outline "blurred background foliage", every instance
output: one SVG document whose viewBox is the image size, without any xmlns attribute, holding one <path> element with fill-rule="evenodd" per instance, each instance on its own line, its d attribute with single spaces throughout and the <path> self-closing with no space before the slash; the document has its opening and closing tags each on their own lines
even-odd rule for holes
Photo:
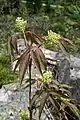
<svg viewBox="0 0 80 120">
<path fill-rule="evenodd" d="M 2 47 L 6 46 L 7 36 L 10 35 L 11 35 L 16 32 L 15 25 L 15 21 L 17 17 L 22 17 L 25 21 L 26 19 L 27 23 L 26 30 L 30 30 L 34 31 L 39 34 L 45 36 L 48 34 L 48 30 L 51 30 L 64 37 L 68 38 L 72 40 L 77 44 L 78 52 L 80 51 L 80 47 L 79 49 L 80 43 L 80 0 L 45 0 L 10 0 L 0 0 L 0 47 L 2 43 Z"/>
</svg>

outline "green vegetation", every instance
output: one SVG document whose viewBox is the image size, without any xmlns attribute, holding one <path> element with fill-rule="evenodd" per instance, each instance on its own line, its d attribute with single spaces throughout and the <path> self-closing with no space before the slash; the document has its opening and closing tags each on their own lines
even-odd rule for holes
<svg viewBox="0 0 80 120">
<path fill-rule="evenodd" d="M 7 0 L 0 1 L 0 49 L 2 55 L 0 57 L 0 85 L 6 84 L 8 83 L 15 82 L 15 76 L 10 69 L 9 65 L 10 61 L 9 62 L 9 57 L 7 57 L 7 42 L 8 40 L 9 54 L 12 55 L 11 60 L 12 61 L 14 56 L 16 57 L 15 53 L 17 52 L 18 54 L 17 43 L 17 39 L 13 39 L 17 32 L 23 32 L 24 38 L 26 44 L 26 48 L 25 50 L 19 58 L 14 70 L 14 72 L 19 65 L 20 79 L 20 84 L 21 86 L 27 68 L 29 72 L 29 79 L 25 82 L 28 84 L 29 88 L 29 116 L 30 120 L 32 120 L 32 115 L 34 108 L 37 109 L 39 108 L 39 118 L 40 118 L 45 106 L 48 108 L 53 117 L 54 115 L 56 120 L 63 119 L 68 120 L 68 117 L 66 113 L 66 107 L 68 107 L 75 115 L 79 120 L 80 118 L 80 112 L 77 108 L 72 102 L 70 98 L 70 93 L 68 89 L 69 86 L 60 84 L 54 80 L 54 76 L 52 76 L 52 73 L 47 71 L 47 62 L 43 53 L 40 47 L 42 44 L 41 42 L 42 38 L 38 35 L 36 34 L 40 34 L 47 39 L 43 42 L 45 47 L 51 50 L 58 50 L 59 47 L 68 57 L 68 55 L 66 51 L 70 52 L 72 51 L 73 52 L 72 48 L 74 47 L 74 43 L 76 44 L 77 48 L 76 52 L 80 53 L 80 0 L 27 0 Z M 32 97 L 31 98 L 31 94 L 32 84 L 36 83 L 35 82 L 31 77 L 32 63 L 33 62 L 38 69 L 41 75 L 40 80 L 41 84 L 40 89 L 36 91 L 34 96 Z M 26 120 L 28 115 L 26 111 L 26 110 L 22 111 L 21 112 L 21 120 Z M 28 32 L 24 31 L 28 30 Z M 66 43 L 68 44 L 63 44 Z"/>
<path fill-rule="evenodd" d="M 10 83 L 15 82 L 16 78 L 15 76 L 11 71 L 11 69 L 10 71 L 8 67 L 9 65 L 9 57 L 3 54 L 4 55 L 0 56 L 0 85 L 6 84 Z"/>
<path fill-rule="evenodd" d="M 48 110 L 49 108 L 49 111 L 53 117 L 49 117 L 53 119 L 54 116 L 55 120 L 59 120 L 61 117 L 61 120 L 66 119 L 64 120 L 69 120 L 68 116 L 69 117 L 68 115 L 67 117 L 67 112 L 66 108 L 70 110 L 69 111 L 73 113 L 73 116 L 71 114 L 71 118 L 74 118 L 80 120 L 80 112 L 76 106 L 71 102 L 71 97 L 70 99 L 71 92 L 70 94 L 69 88 L 71 88 L 71 87 L 65 84 L 61 84 L 58 82 L 53 79 L 55 78 L 51 79 L 49 78 L 49 82 L 51 80 L 51 82 L 50 83 L 46 82 L 46 84 L 43 84 L 40 89 L 36 91 L 32 99 L 31 106 L 32 104 L 32 107 L 36 106 L 36 109 L 39 108 L 39 120 L 41 117 L 42 111 L 44 111 L 45 106 Z M 42 74 L 44 75 L 44 78 L 46 78 L 46 74 Z M 48 119 L 49 119 L 47 115 L 46 115 Z M 74 115 L 77 117 L 73 117 Z"/>
<path fill-rule="evenodd" d="M 15 82 L 15 77 L 10 71 L 10 70 L 5 67 L 1 64 L 0 65 L 0 85 L 7 84 L 14 82 Z M 11 76 L 11 74 L 12 74 L 12 75 Z"/>
<path fill-rule="evenodd" d="M 16 27 L 19 31 L 24 32 L 26 24 L 26 21 L 23 21 L 25 20 L 20 17 L 17 17 L 16 22 Z"/>
<path fill-rule="evenodd" d="M 58 40 L 62 39 L 61 38 L 59 34 L 57 34 L 54 32 L 50 30 L 49 32 L 48 30 L 48 35 L 46 39 L 46 42 L 44 43 L 46 48 L 53 50 L 57 50 L 58 48 Z"/>
<path fill-rule="evenodd" d="M 9 64 L 10 60 L 9 62 L 9 57 L 7 55 L 3 54 L 0 56 L 0 64 L 6 65 Z"/>
<path fill-rule="evenodd" d="M 0 120 L 2 120 L 2 114 L 0 112 Z"/>
<path fill-rule="evenodd" d="M 55 0 L 57 1 L 51 0 L 38 0 L 40 1 L 32 0 L 23 0 L 19 1 L 19 0 L 14 1 L 10 1 L 6 0 L 5 2 L 0 1 L 0 32 L 1 44 L 4 44 L 4 40 L 6 44 L 7 38 L 7 36 L 16 32 L 15 27 L 15 21 L 17 17 L 22 17 L 27 24 L 27 29 L 37 32 L 37 33 L 45 36 L 46 34 L 47 36 L 47 31 L 51 30 L 58 34 L 59 34 L 64 37 L 72 40 L 76 42 L 74 43 L 78 43 L 80 38 L 80 22 L 79 24 L 80 18 L 80 1 L 78 0 L 70 0 L 72 1 L 66 0 L 67 1 L 61 0 Z M 79 44 L 75 44 L 78 45 L 78 53 L 79 51 Z M 3 21 L 5 22 L 2 22 Z"/>
<path fill-rule="evenodd" d="M 20 114 L 20 118 L 22 119 L 19 120 L 29 120 L 29 114 L 28 110 L 21 110 Z"/>
<path fill-rule="evenodd" d="M 50 71 L 46 71 L 46 72 L 42 74 L 44 75 L 40 77 L 40 80 L 42 84 L 47 84 L 51 82 L 52 76 L 52 72 Z"/>
<path fill-rule="evenodd" d="M 3 54 L 4 51 L 7 55 L 7 44 L 8 36 L 13 35 L 15 32 L 15 17 L 11 15 L 0 15 L 0 50 Z"/>
</svg>

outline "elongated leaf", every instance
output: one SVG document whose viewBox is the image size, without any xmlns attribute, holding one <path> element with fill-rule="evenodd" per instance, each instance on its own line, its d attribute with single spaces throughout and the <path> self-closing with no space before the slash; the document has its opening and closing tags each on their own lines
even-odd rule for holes
<svg viewBox="0 0 80 120">
<path fill-rule="evenodd" d="M 43 92 L 41 96 L 40 104 L 39 113 L 39 119 L 40 119 L 42 111 L 43 111 L 45 104 L 47 101 L 47 96 L 48 98 L 47 93 Z"/>
<path fill-rule="evenodd" d="M 68 102 L 65 102 L 65 103 L 71 110 L 78 118 L 80 120 L 80 112 L 78 108 L 73 104 Z"/>
<path fill-rule="evenodd" d="M 45 57 L 41 49 L 39 49 L 39 53 L 41 61 L 41 63 L 44 67 L 45 71 L 47 67 L 47 62 Z M 37 51 L 38 53 L 38 50 Z"/>
<path fill-rule="evenodd" d="M 13 52 L 11 44 L 11 37 L 8 37 L 8 52 L 11 58 L 11 62 L 13 62 Z"/>
<path fill-rule="evenodd" d="M 54 98 L 53 100 L 51 96 L 49 96 L 49 100 L 52 105 L 56 110 L 58 113 L 58 106 L 55 101 Z"/>
<path fill-rule="evenodd" d="M 62 101 L 64 98 L 65 101 L 69 101 L 72 100 L 68 97 L 64 95 L 61 95 L 56 92 L 49 92 L 50 96 L 51 94 L 53 98 L 57 98 L 55 99 L 58 100 Z M 61 96 L 62 96 L 62 97 L 61 98 Z M 58 102 L 59 101 L 57 101 L 57 102 Z"/>
<path fill-rule="evenodd" d="M 49 87 L 54 89 L 59 90 L 59 86 L 53 83 L 54 84 L 50 84 Z"/>
<path fill-rule="evenodd" d="M 26 56 L 25 54 L 23 61 L 20 61 L 20 65 L 19 69 L 20 73 L 20 86 L 21 84 L 23 79 L 27 68 L 29 64 L 30 56 L 29 52 Z"/>
<path fill-rule="evenodd" d="M 40 61 L 41 68 L 44 68 L 42 69 L 47 70 L 47 63 L 44 55 L 41 49 L 37 47 L 36 48 L 35 53 L 37 56 L 39 63 Z"/>
<path fill-rule="evenodd" d="M 62 96 L 64 97 L 61 97 L 62 102 L 63 101 L 70 102 L 72 100 L 70 98 L 66 97 Z"/>
<path fill-rule="evenodd" d="M 28 46 L 31 46 L 33 43 L 32 39 L 32 35 L 30 31 L 29 31 L 25 33 L 25 35 L 27 42 Z"/>
<path fill-rule="evenodd" d="M 48 93 L 53 96 L 55 99 L 55 97 L 60 98 L 60 94 L 59 94 L 56 92 L 52 92 L 54 91 Z"/>
<path fill-rule="evenodd" d="M 66 84 L 61 84 L 61 87 L 65 88 L 70 89 L 73 87 Z"/>
<path fill-rule="evenodd" d="M 34 33 L 29 31 L 28 30 L 25 34 L 25 35 L 28 45 L 30 40 L 32 46 L 33 42 L 34 43 L 40 46 L 41 45 L 41 41 L 39 41 L 43 39 Z"/>
<path fill-rule="evenodd" d="M 38 38 L 41 42 L 41 40 L 45 40 L 40 36 L 38 35 L 33 32 L 32 31 L 32 35 L 36 36 L 36 38 Z"/>
<path fill-rule="evenodd" d="M 42 76 L 42 71 L 40 63 L 38 59 L 38 57 L 35 52 L 35 51 L 32 50 L 31 55 L 33 61 L 36 66 L 41 74 Z"/>
<path fill-rule="evenodd" d="M 33 105 L 37 100 L 37 98 L 38 100 L 41 95 L 43 91 L 42 90 L 37 92 L 36 92 L 31 101 L 31 106 L 33 106 Z"/>
<path fill-rule="evenodd" d="M 8 49 L 9 54 L 11 54 L 11 46 L 10 45 L 11 37 L 8 37 L 8 43 L 7 41 Z"/>
<path fill-rule="evenodd" d="M 60 88 L 61 91 L 67 93 L 69 95 L 71 95 L 71 92 L 68 90 L 64 88 Z"/>
<path fill-rule="evenodd" d="M 44 40 L 42 38 L 33 32 L 32 31 L 33 40 L 35 44 L 41 45 L 41 40 Z"/>
<path fill-rule="evenodd" d="M 61 37 L 61 42 L 62 40 L 63 44 L 67 45 L 64 43 L 68 43 L 69 46 L 70 44 L 71 49 L 75 50 L 76 51 L 77 50 L 77 46 L 75 45 L 73 41 L 63 37 Z"/>
<path fill-rule="evenodd" d="M 72 45 L 73 47 L 74 45 L 74 43 L 70 40 L 66 38 L 62 37 L 61 36 L 61 40 L 63 40 L 63 42 L 66 42 Z"/>
<path fill-rule="evenodd" d="M 51 93 L 54 99 L 55 96 L 57 100 L 58 99 L 62 100 L 63 97 L 65 100 L 69 100 L 70 101 L 71 100 L 68 94 L 64 94 L 63 92 L 55 91 L 56 90 L 52 91 L 53 90 L 49 91 L 50 95 Z"/>
<path fill-rule="evenodd" d="M 24 89 L 28 87 L 29 87 L 30 83 L 29 85 L 29 78 L 24 85 L 23 83 L 21 87 L 23 89 Z M 32 86 L 35 82 L 35 80 L 33 79 L 31 79 L 31 84 Z"/>
<path fill-rule="evenodd" d="M 70 57 L 68 53 L 66 51 L 63 44 L 62 44 L 60 40 L 58 41 L 59 45 L 59 46 L 62 51 L 68 58 L 68 59 L 70 63 Z"/>
<path fill-rule="evenodd" d="M 20 62 L 20 58 L 19 58 L 15 66 L 14 71 L 15 73 L 16 68 L 19 66 Z"/>
<path fill-rule="evenodd" d="M 58 81 L 54 80 L 53 79 L 53 84 L 58 85 L 56 86 L 60 86 L 60 83 Z"/>
<path fill-rule="evenodd" d="M 29 51 L 30 50 L 26 50 L 20 57 L 19 59 L 18 57 L 18 60 L 15 66 L 14 71 L 14 73 L 16 69 L 19 65 L 22 60 L 24 60 L 24 57 L 27 56 L 27 55 Z"/>
<path fill-rule="evenodd" d="M 13 47 L 13 48 L 16 52 L 18 55 L 17 43 L 17 37 L 14 35 L 13 35 L 11 40 L 11 44 Z"/>
<path fill-rule="evenodd" d="M 19 53 L 17 47 L 17 40 L 16 36 L 12 36 L 8 37 L 8 51 L 10 55 L 11 59 L 11 62 L 13 62 L 13 58 L 15 57 L 14 54 L 14 50 L 18 55 Z"/>
</svg>

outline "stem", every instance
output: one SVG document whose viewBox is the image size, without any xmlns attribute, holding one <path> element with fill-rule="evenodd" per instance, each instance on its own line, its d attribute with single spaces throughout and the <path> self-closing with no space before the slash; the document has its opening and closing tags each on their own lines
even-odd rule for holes
<svg viewBox="0 0 80 120">
<path fill-rule="evenodd" d="M 26 37 L 24 32 L 23 30 L 24 39 L 24 43 L 27 48 L 27 44 Z"/>
<path fill-rule="evenodd" d="M 29 106 L 30 116 L 30 120 L 32 120 L 32 116 L 31 103 L 31 65 L 32 61 L 30 61 L 29 68 Z"/>
</svg>

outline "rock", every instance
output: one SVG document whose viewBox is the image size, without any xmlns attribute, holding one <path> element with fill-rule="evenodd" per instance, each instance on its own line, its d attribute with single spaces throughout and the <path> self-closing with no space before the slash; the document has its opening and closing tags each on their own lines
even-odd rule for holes
<svg viewBox="0 0 80 120">
<path fill-rule="evenodd" d="M 23 110 L 28 109 L 29 104 L 29 100 L 28 100 L 29 98 L 29 94 L 28 96 L 29 92 L 29 89 L 27 88 L 19 90 L 21 89 L 17 89 L 18 83 L 16 86 L 16 83 L 12 83 L 10 84 L 5 85 L 1 88 L 3 89 L 0 89 L 0 112 L 2 116 L 1 115 L 2 119 L 2 120 L 6 119 L 7 120 L 20 120 L 20 111 Z M 32 95 L 34 94 L 35 90 L 35 86 L 32 86 Z M 46 117 L 44 113 L 43 114 L 43 115 L 41 119 L 43 120 L 43 116 L 44 118 Z M 36 120 L 38 119 L 36 115 L 37 114 L 32 115 L 35 116 L 33 117 L 37 119 Z"/>
<path fill-rule="evenodd" d="M 80 68 L 80 58 L 76 58 L 78 57 L 71 56 L 71 66 L 74 68 Z"/>
<path fill-rule="evenodd" d="M 41 48 L 43 52 L 45 55 L 45 57 L 53 60 L 53 59 L 56 60 L 56 58 L 57 52 L 54 52 L 44 48 Z"/>
<path fill-rule="evenodd" d="M 2 88 L 0 91 L 0 102 L 7 102 L 8 98 L 8 93 L 6 93 L 5 89 Z"/>
<path fill-rule="evenodd" d="M 18 39 L 17 42 L 18 51 L 21 53 L 25 50 L 26 47 L 25 46 L 24 39 Z"/>
<path fill-rule="evenodd" d="M 68 60 L 66 59 L 65 59 L 61 60 L 61 62 L 59 63 L 58 70 L 58 80 L 60 83 L 64 83 L 69 84 L 70 80 L 70 64 Z"/>
<path fill-rule="evenodd" d="M 1 88 L 3 89 L 0 89 L 0 112 L 2 115 L 2 120 L 4 120 L 4 118 L 7 120 L 20 120 L 19 116 L 20 112 L 20 110 L 25 109 L 28 107 L 28 90 L 27 89 L 21 90 L 17 90 L 17 85 L 12 83 L 12 84 L 5 85 Z"/>
</svg>

